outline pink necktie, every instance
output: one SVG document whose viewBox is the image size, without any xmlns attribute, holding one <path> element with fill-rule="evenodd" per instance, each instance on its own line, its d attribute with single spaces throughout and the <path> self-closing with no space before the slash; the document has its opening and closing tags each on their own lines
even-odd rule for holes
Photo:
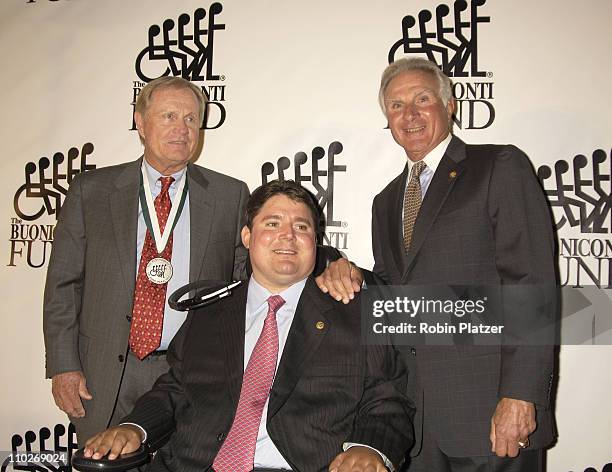
<svg viewBox="0 0 612 472">
<path fill-rule="evenodd" d="M 136 355 L 141 360 L 160 346 L 167 289 L 167 283 L 161 284 L 156 284 L 147 279 L 146 272 L 146 267 L 150 260 L 156 257 L 162 257 L 170 262 L 172 255 L 172 235 L 171 235 L 162 253 L 158 254 L 155 243 L 149 230 L 147 230 L 140 260 L 134 296 L 133 314 L 129 340 L 130 348 Z M 163 232 L 170 212 L 171 204 L 169 193 L 169 187 L 175 179 L 171 177 L 159 177 L 163 188 L 154 201 L 155 209 L 159 223 L 161 232 Z"/>
<path fill-rule="evenodd" d="M 268 311 L 262 331 L 251 355 L 244 374 L 240 397 L 234 421 L 227 437 L 213 463 L 213 467 L 216 472 L 250 472 L 253 468 L 256 443 L 263 410 L 271 389 L 275 372 L 278 353 L 278 329 L 276 319 L 276 313 L 285 302 L 280 296 L 274 295 L 268 298 Z"/>
</svg>

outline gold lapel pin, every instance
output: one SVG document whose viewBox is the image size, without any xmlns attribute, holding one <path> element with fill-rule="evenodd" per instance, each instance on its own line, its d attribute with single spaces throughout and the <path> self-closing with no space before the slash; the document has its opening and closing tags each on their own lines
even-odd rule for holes
<svg viewBox="0 0 612 472">
<path fill-rule="evenodd" d="M 453 170 L 449 173 L 449 177 L 452 179 L 456 178 L 457 174 L 457 172 Z"/>
<path fill-rule="evenodd" d="M 325 323 L 322 321 L 317 321 L 315 325 L 316 329 L 321 330 L 323 330 L 325 327 Z"/>
</svg>

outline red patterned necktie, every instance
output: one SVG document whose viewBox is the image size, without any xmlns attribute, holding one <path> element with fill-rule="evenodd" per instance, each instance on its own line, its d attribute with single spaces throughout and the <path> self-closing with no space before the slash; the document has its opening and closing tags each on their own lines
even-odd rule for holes
<svg viewBox="0 0 612 472">
<path fill-rule="evenodd" d="M 156 246 L 149 229 L 147 229 L 140 260 L 135 290 L 132 321 L 129 340 L 130 348 L 136 355 L 141 360 L 159 347 L 161 340 L 164 310 L 166 301 L 167 283 L 157 284 L 150 281 L 146 274 L 146 267 L 150 260 L 159 256 L 170 262 L 172 255 L 172 236 L 171 234 L 164 249 L 160 255 L 157 251 Z M 170 212 L 171 204 L 169 193 L 169 188 L 173 181 L 174 177 L 159 177 L 163 188 L 156 198 L 154 204 L 161 232 L 163 232 Z"/>
<path fill-rule="evenodd" d="M 276 319 L 276 313 L 285 302 L 280 296 L 274 295 L 268 298 L 268 312 L 264 322 L 264 326 L 251 355 L 244 373 L 242 387 L 235 418 L 229 433 L 214 461 L 213 467 L 216 472 L 249 472 L 253 470 L 256 443 L 263 410 L 271 389 L 276 368 L 278 352 L 278 329 Z"/>
</svg>

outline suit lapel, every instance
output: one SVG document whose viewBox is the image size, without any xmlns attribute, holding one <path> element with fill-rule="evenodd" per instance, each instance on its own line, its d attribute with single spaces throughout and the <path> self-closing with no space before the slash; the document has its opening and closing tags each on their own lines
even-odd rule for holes
<svg viewBox="0 0 612 472">
<path fill-rule="evenodd" d="M 330 328 L 330 323 L 324 314 L 334 308 L 332 303 L 337 303 L 327 295 L 322 294 L 311 277 L 309 278 L 300 298 L 288 336 L 275 378 L 269 400 L 268 421 L 274 416 L 285 402 L 301 377 L 310 358 L 317 349 Z M 324 322 L 324 329 L 317 329 L 317 322 Z"/>
<path fill-rule="evenodd" d="M 139 201 L 138 197 L 140 177 L 140 170 L 142 163 L 142 158 L 126 166 L 114 183 L 116 190 L 110 196 L 110 205 L 111 219 L 120 263 L 120 267 L 127 293 L 133 293 L 134 289 L 137 269 L 136 265 L 138 212 Z"/>
<path fill-rule="evenodd" d="M 187 168 L 187 174 L 189 189 L 190 234 L 190 280 L 192 281 L 200 278 L 203 263 L 210 236 L 210 231 L 213 224 L 213 220 L 215 203 L 215 196 L 208 191 L 208 182 L 197 168 L 190 163 Z"/>
<path fill-rule="evenodd" d="M 406 165 L 401 175 L 396 180 L 396 188 L 388 194 L 395 199 L 388 202 L 387 229 L 390 239 L 392 253 L 395 260 L 398 271 L 398 275 L 402 274 L 406 265 L 406 257 L 403 240 L 403 203 L 406 184 L 408 176 L 408 165 Z"/>
<path fill-rule="evenodd" d="M 458 137 L 453 137 L 433 177 L 421 206 L 414 228 L 410 252 L 407 253 L 402 279 L 405 282 L 413 264 L 426 238 L 429 231 L 441 208 L 464 169 L 460 163 L 465 157 L 465 144 Z"/>
<path fill-rule="evenodd" d="M 244 282 L 227 300 L 227 304 L 223 309 L 218 311 L 222 314 L 222 323 L 221 337 L 225 360 L 225 373 L 227 381 L 229 397 L 233 405 L 238 405 L 243 380 L 244 370 L 245 315 L 247 294 L 248 292 L 248 282 Z"/>
</svg>

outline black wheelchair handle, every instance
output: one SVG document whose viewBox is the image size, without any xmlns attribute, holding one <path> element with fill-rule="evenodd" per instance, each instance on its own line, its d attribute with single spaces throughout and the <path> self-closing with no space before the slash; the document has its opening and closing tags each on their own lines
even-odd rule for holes
<svg viewBox="0 0 612 472">
<path fill-rule="evenodd" d="M 200 280 L 183 286 L 172 293 L 168 299 L 169 306 L 175 310 L 180 311 L 186 311 L 191 310 L 214 303 L 219 300 L 227 296 L 231 295 L 233 289 L 240 285 L 241 281 L 231 283 L 213 280 Z M 184 300 L 179 299 L 189 292 L 195 292 L 195 296 Z"/>
<path fill-rule="evenodd" d="M 106 457 L 99 459 L 86 458 L 84 455 L 84 448 L 79 449 L 73 454 L 71 462 L 72 467 L 77 470 L 83 472 L 121 472 L 138 467 L 147 463 L 150 459 L 149 448 L 145 445 L 141 445 L 139 449 L 131 453 L 121 455 L 114 460 L 110 460 Z"/>
</svg>

